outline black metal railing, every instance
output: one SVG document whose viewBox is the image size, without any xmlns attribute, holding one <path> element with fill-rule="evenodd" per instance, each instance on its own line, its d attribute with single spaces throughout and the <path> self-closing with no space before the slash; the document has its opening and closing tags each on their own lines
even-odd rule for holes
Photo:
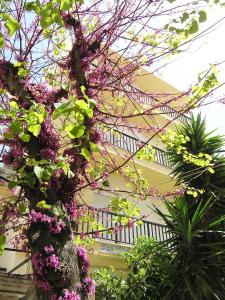
<svg viewBox="0 0 225 300">
<path fill-rule="evenodd" d="M 127 134 L 121 132 L 117 130 L 113 129 L 103 133 L 103 139 L 108 142 L 114 145 L 115 146 L 125 150 L 131 153 L 134 153 L 138 151 L 140 147 L 144 142 L 134 137 Z M 166 152 L 152 145 L 153 149 L 153 160 L 154 162 L 162 165 L 168 168 L 170 168 L 170 164 L 166 155 Z"/>
<path fill-rule="evenodd" d="M 132 99 L 141 104 L 151 105 L 154 108 L 158 109 L 164 114 L 165 114 L 171 118 L 183 122 L 187 121 L 189 118 L 187 115 L 180 113 L 174 109 L 169 106 L 165 104 L 161 104 L 159 100 L 156 99 L 149 95 L 145 94 L 139 89 L 133 86 L 128 86 L 128 84 L 125 88 L 132 98 Z"/>
<path fill-rule="evenodd" d="M 99 239 L 111 241 L 117 243 L 128 244 L 133 245 L 138 238 L 142 236 L 150 237 L 155 239 L 158 241 L 164 241 L 170 238 L 171 236 L 166 225 L 156 223 L 145 220 L 142 220 L 142 224 L 138 225 L 137 223 L 138 219 L 132 217 L 132 225 L 130 226 L 124 225 L 118 222 L 118 216 L 123 217 L 123 215 L 119 215 L 109 211 L 88 209 L 88 214 L 92 214 L 96 219 L 98 225 L 100 225 L 100 229 L 101 230 L 97 231 L 96 227 L 89 222 L 83 222 L 79 224 L 78 229 L 79 233 L 88 234 Z"/>
</svg>

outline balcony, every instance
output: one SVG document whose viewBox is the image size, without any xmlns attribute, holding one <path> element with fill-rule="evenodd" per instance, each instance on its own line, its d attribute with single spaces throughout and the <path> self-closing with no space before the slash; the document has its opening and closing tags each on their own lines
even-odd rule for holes
<svg viewBox="0 0 225 300">
<path fill-rule="evenodd" d="M 185 114 L 179 113 L 179 112 L 169 106 L 165 104 L 161 104 L 159 100 L 156 99 L 149 95 L 145 94 L 139 89 L 133 86 L 128 86 L 128 84 L 125 88 L 126 92 L 129 94 L 130 98 L 134 100 L 140 104 L 143 104 L 151 106 L 156 109 L 157 109 L 162 112 L 162 114 L 166 115 L 172 119 L 179 120 L 177 121 L 184 122 L 186 121 L 190 118 Z"/>
<path fill-rule="evenodd" d="M 108 131 L 104 133 L 103 134 L 103 139 L 113 145 L 127 151 L 131 153 L 133 153 L 137 152 L 140 148 L 141 144 L 144 144 L 144 142 L 138 139 L 127 134 L 121 132 L 117 130 L 112 130 L 114 131 Z M 167 157 L 166 152 L 154 146 L 152 146 L 154 150 L 153 162 L 162 165 L 167 168 L 171 168 L 171 166 L 169 162 Z"/>
<path fill-rule="evenodd" d="M 133 224 L 129 229 L 127 225 L 122 224 L 116 220 L 118 216 L 123 217 L 123 215 L 118 215 L 112 212 L 104 210 L 99 210 L 89 209 L 88 214 L 95 217 L 98 224 L 104 228 L 104 229 L 98 231 L 98 239 L 112 242 L 117 244 L 134 245 L 136 240 L 140 237 L 144 236 L 155 239 L 160 242 L 170 239 L 171 235 L 168 231 L 168 229 L 165 225 L 152 222 L 146 220 L 142 220 L 142 224 L 137 226 L 136 221 L 137 223 L 138 219 L 132 218 Z M 96 237 L 96 228 L 93 228 L 91 223 L 87 222 L 81 222 L 78 226 L 78 232 L 82 232 L 84 234 L 88 234 L 89 236 Z"/>
</svg>

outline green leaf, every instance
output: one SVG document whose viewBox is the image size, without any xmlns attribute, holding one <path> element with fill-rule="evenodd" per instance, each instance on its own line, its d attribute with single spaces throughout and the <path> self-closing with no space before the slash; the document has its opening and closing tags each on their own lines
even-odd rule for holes
<svg viewBox="0 0 225 300">
<path fill-rule="evenodd" d="M 5 43 L 4 40 L 4 39 L 1 33 L 0 34 L 0 48 L 3 48 Z"/>
<path fill-rule="evenodd" d="M 4 138 L 9 139 L 7 140 L 11 140 L 14 136 L 14 133 L 12 131 L 8 131 L 3 133 Z"/>
<path fill-rule="evenodd" d="M 60 10 L 61 9 L 63 11 L 69 10 L 71 8 L 74 1 L 75 0 L 61 0 Z"/>
<path fill-rule="evenodd" d="M 186 12 L 184 12 L 181 18 L 181 21 L 182 23 L 189 19 L 189 14 Z"/>
<path fill-rule="evenodd" d="M 19 138 L 24 142 L 29 142 L 30 140 L 30 135 L 25 133 L 23 133 L 19 135 Z"/>
<path fill-rule="evenodd" d="M 10 181 L 8 184 L 8 188 L 11 189 L 12 189 L 17 186 L 18 186 L 18 182 L 16 181 Z"/>
<path fill-rule="evenodd" d="M 200 11 L 198 12 L 199 16 L 199 22 L 202 23 L 206 21 L 207 19 L 207 13 L 204 11 Z"/>
<path fill-rule="evenodd" d="M 48 164 L 48 160 L 43 159 L 43 160 L 38 161 L 39 166 L 40 165 L 44 165 Z"/>
<path fill-rule="evenodd" d="M 45 117 L 43 113 L 33 112 L 30 114 L 32 119 L 32 117 L 34 117 L 38 119 L 38 123 L 40 124 L 44 121 L 44 117 Z"/>
<path fill-rule="evenodd" d="M 89 108 L 89 109 L 85 111 L 86 115 L 90 118 L 94 117 L 93 116 L 93 110 Z"/>
<path fill-rule="evenodd" d="M 188 32 L 190 33 L 188 34 L 194 34 L 198 32 L 199 28 L 198 22 L 196 20 L 192 20 L 192 22 Z"/>
<path fill-rule="evenodd" d="M 28 173 L 24 179 L 24 183 L 30 187 L 33 188 L 36 182 L 36 179 L 33 173 L 34 172 L 29 172 L 31 173 Z"/>
<path fill-rule="evenodd" d="M 85 131 L 85 126 L 83 125 L 77 125 L 73 126 L 71 130 L 68 131 L 68 135 L 71 139 L 75 138 L 79 138 L 82 137 Z"/>
<path fill-rule="evenodd" d="M 89 106 L 90 108 L 94 108 L 96 105 L 96 104 L 95 100 L 91 99 L 89 99 Z"/>
<path fill-rule="evenodd" d="M 34 168 L 34 172 L 37 177 L 39 180 L 40 181 L 45 181 L 49 180 L 50 176 L 51 177 L 53 170 L 51 167 L 46 167 L 48 166 L 41 167 L 37 165 Z"/>
<path fill-rule="evenodd" d="M 10 107 L 16 110 L 20 109 L 19 108 L 18 105 L 16 101 L 10 101 Z"/>
<path fill-rule="evenodd" d="M 34 10 L 35 12 L 38 7 L 36 2 L 34 1 L 30 2 L 26 2 L 25 4 L 25 8 L 27 11 L 31 11 Z"/>
<path fill-rule="evenodd" d="M 22 123 L 18 120 L 16 120 L 12 122 L 9 128 L 11 132 L 16 133 L 21 133 L 23 130 Z"/>
<path fill-rule="evenodd" d="M 0 255 L 2 255 L 4 251 L 5 244 L 6 240 L 6 237 L 4 235 L 0 235 Z"/>
<path fill-rule="evenodd" d="M 5 26 L 10 36 L 11 36 L 20 28 L 20 24 L 13 18 L 9 15 L 5 15 L 4 19 L 8 20 L 7 21 L 5 24 Z"/>
<path fill-rule="evenodd" d="M 22 214 L 26 213 L 26 206 L 24 202 L 20 203 L 19 204 L 19 208 L 18 206 L 20 214 Z"/>
<path fill-rule="evenodd" d="M 39 201 L 36 205 L 36 207 L 44 209 L 48 209 L 46 210 L 51 209 L 52 205 L 47 204 L 45 200 L 41 200 L 43 201 Z"/>
<path fill-rule="evenodd" d="M 74 110 L 74 107 L 69 106 L 72 105 L 70 104 L 75 102 L 72 100 L 70 101 L 69 101 L 65 103 L 62 104 L 56 108 L 52 115 L 53 120 L 54 120 L 61 115 L 66 114 L 64 113 L 68 113 Z"/>
<path fill-rule="evenodd" d="M 34 172 L 38 179 L 41 179 L 42 177 L 43 172 L 43 168 L 38 166 L 35 166 L 34 168 Z"/>
<path fill-rule="evenodd" d="M 80 88 L 83 95 L 86 100 L 89 100 L 89 98 L 86 93 L 86 87 L 82 85 L 81 88 Z"/>
<path fill-rule="evenodd" d="M 24 78 L 29 72 L 29 71 L 23 68 L 19 68 L 18 72 L 18 76 L 21 78 Z"/>
<path fill-rule="evenodd" d="M 87 104 L 88 103 L 83 100 L 77 100 L 76 102 L 76 106 L 80 107 L 78 108 L 85 111 L 89 108 L 89 105 Z"/>
<path fill-rule="evenodd" d="M 40 20 L 41 27 L 44 29 L 48 29 L 48 27 L 55 23 L 59 25 L 63 25 L 63 21 L 62 18 L 59 13 L 59 11 L 56 7 L 55 8 L 51 2 L 48 2 L 40 12 L 41 19 Z"/>
<path fill-rule="evenodd" d="M 28 126 L 28 131 L 30 131 L 36 138 L 39 134 L 41 129 L 41 125 L 39 124 L 34 124 L 36 125 L 32 125 Z"/>
<path fill-rule="evenodd" d="M 109 181 L 107 180 L 106 180 L 102 182 L 102 185 L 105 187 L 109 187 L 110 185 Z"/>
<path fill-rule="evenodd" d="M 81 154 L 86 158 L 86 160 L 90 161 L 88 160 L 90 160 L 90 155 L 91 157 L 90 152 L 87 148 L 82 148 Z"/>
<path fill-rule="evenodd" d="M 89 143 L 90 145 L 91 150 L 94 152 L 99 152 L 99 148 L 98 145 L 90 141 Z"/>
<path fill-rule="evenodd" d="M 94 117 L 93 116 L 93 111 L 90 107 L 88 103 L 83 100 L 79 100 L 77 101 L 76 102 L 76 106 L 82 111 L 90 118 Z"/>
</svg>

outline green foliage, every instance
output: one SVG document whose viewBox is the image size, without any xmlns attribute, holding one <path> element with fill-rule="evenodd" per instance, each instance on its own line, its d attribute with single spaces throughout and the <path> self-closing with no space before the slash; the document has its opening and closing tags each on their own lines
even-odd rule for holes
<svg viewBox="0 0 225 300">
<path fill-rule="evenodd" d="M 18 207 L 20 214 L 25 214 L 27 211 L 27 207 L 25 203 L 26 202 L 22 202 L 20 203 L 19 203 Z"/>
<path fill-rule="evenodd" d="M 220 136 L 212 136 L 212 133 L 207 133 L 205 120 L 201 118 L 200 114 L 199 113 L 196 119 L 192 114 L 190 121 L 185 123 L 178 128 L 176 132 L 170 132 L 165 136 L 163 138 L 167 146 L 169 160 L 173 168 L 173 173 L 177 180 L 177 185 L 184 184 L 197 189 L 207 189 L 208 187 L 209 181 L 216 177 L 215 173 L 218 169 L 223 168 L 223 157 L 220 156 L 224 142 L 224 138 Z M 214 182 L 216 186 L 218 184 Z"/>
<path fill-rule="evenodd" d="M 37 137 L 41 129 L 41 125 L 47 117 L 47 112 L 45 109 L 44 105 L 37 103 L 33 103 L 29 109 L 30 110 L 21 109 L 16 101 L 10 101 L 10 111 L 4 108 L 0 110 L 0 115 L 4 118 L 10 118 L 13 120 L 4 135 L 5 138 L 10 140 L 14 138 L 15 135 L 19 135 L 20 139 L 25 142 L 29 142 L 30 138 L 30 133 L 36 137 Z"/>
<path fill-rule="evenodd" d="M 43 5 L 37 0 L 35 1 L 27 2 L 25 3 L 25 7 L 27 11 L 34 11 L 39 17 L 40 15 L 40 24 L 43 29 L 47 30 L 49 26 L 56 25 L 60 26 L 63 25 L 63 20 L 60 14 L 61 11 L 68 11 L 73 8 L 75 3 L 83 3 L 83 1 L 81 0 L 60 0 L 62 1 L 55 0 L 49 1 Z"/>
<path fill-rule="evenodd" d="M 114 216 L 114 222 L 119 222 L 126 225 L 129 221 L 131 217 L 140 217 L 140 210 L 138 206 L 127 199 L 119 196 L 114 196 L 116 197 L 112 197 L 110 202 L 109 205 L 110 210 L 116 214 L 116 216 Z M 141 219 L 140 221 L 137 221 L 137 226 L 138 224 L 141 225 L 142 223 Z"/>
<path fill-rule="evenodd" d="M 148 144 L 150 145 L 147 145 L 139 150 L 136 155 L 137 158 L 142 160 L 146 160 L 150 162 L 152 162 L 154 159 L 155 153 L 156 155 L 156 151 L 152 146 L 152 145 Z"/>
<path fill-rule="evenodd" d="M 85 159 L 89 161 L 91 156 L 91 155 L 90 151 L 86 148 L 84 146 L 81 151 L 81 153 L 85 158 Z"/>
<path fill-rule="evenodd" d="M 201 100 L 206 96 L 215 88 L 219 86 L 218 74 L 218 70 L 217 70 L 215 65 L 211 65 L 209 70 L 205 71 L 200 73 L 198 77 L 198 81 L 197 85 L 193 86 L 192 89 L 190 101 L 192 103 L 196 103 L 197 106 L 196 100 Z"/>
<path fill-rule="evenodd" d="M 168 300 L 211 300 L 215 299 L 220 300 L 224 300 L 225 280 L 225 233 L 224 229 L 225 219 L 225 199 L 224 195 L 225 177 L 225 158 L 221 155 L 224 143 L 223 137 L 206 132 L 206 123 L 200 114 L 195 118 L 193 115 L 190 120 L 178 127 L 176 133 L 171 134 L 165 138 L 167 145 L 169 158 L 174 168 L 173 173 L 177 180 L 177 185 L 183 184 L 185 189 L 184 195 L 177 198 L 172 203 L 165 202 L 168 214 L 162 213 L 157 207 L 156 210 L 167 225 L 171 238 L 165 242 L 174 250 L 173 262 L 174 272 L 171 273 L 172 286 L 167 292 L 163 299 Z"/>
<path fill-rule="evenodd" d="M 102 299 L 111 300 L 120 300 L 124 299 L 124 296 L 127 290 L 127 288 L 125 284 L 125 280 L 122 277 L 115 274 L 115 270 L 112 266 L 108 268 L 103 268 L 99 270 L 96 271 L 95 276 L 97 287 L 95 298 L 97 300 L 104 300 Z"/>
<path fill-rule="evenodd" d="M 225 273 L 224 266 L 225 244 L 224 233 L 217 227 L 225 222 L 225 215 L 221 215 L 215 216 L 209 219 L 207 216 L 212 210 L 216 200 L 212 197 L 205 201 L 203 200 L 196 205 L 194 211 L 185 197 L 177 197 L 173 203 L 167 202 L 165 204 L 168 211 L 166 215 L 155 208 L 168 227 L 171 238 L 166 242 L 172 247 L 174 254 L 172 263 L 174 271 L 171 275 L 172 284 L 171 288 L 167 291 L 163 299 L 168 300 L 183 300 L 190 299 L 197 300 L 218 299 L 223 300 L 225 285 Z"/>
<path fill-rule="evenodd" d="M 111 268 L 105 268 L 96 272 L 96 280 L 98 285 L 96 299 L 99 300 L 103 299 L 110 300 L 108 299 L 125 300 L 162 300 L 162 298 L 169 286 L 169 276 L 168 276 L 170 268 L 171 256 L 167 248 L 155 241 L 155 240 L 143 237 L 138 240 L 134 248 L 123 254 L 128 266 L 128 273 L 123 277 L 115 274 L 115 270 Z"/>
<path fill-rule="evenodd" d="M 64 119 L 63 124 L 61 131 L 63 132 L 65 131 L 70 139 L 79 138 L 83 136 L 85 132 L 86 128 L 83 124 L 85 117 L 92 118 L 93 116 L 93 102 L 88 100 L 88 102 L 83 101 L 85 100 L 80 100 L 73 96 L 71 96 L 69 100 L 65 103 L 59 105 L 55 110 L 52 115 L 53 120 L 54 120 L 61 117 Z M 83 148 L 81 154 L 85 156 L 86 159 L 90 156 L 87 151 L 90 151 L 87 149 Z"/>
<path fill-rule="evenodd" d="M 10 14 L 6 13 L 1 13 L 1 10 L 0 13 L 0 17 L 4 23 L 4 25 L 7 30 L 9 35 L 11 36 L 15 34 L 16 32 L 20 27 L 20 25 Z M 4 44 L 3 42 L 0 43 Z"/>
<path fill-rule="evenodd" d="M 3 48 L 5 44 L 3 35 L 0 33 L 0 48 Z"/>
<path fill-rule="evenodd" d="M 135 165 L 128 165 L 128 164 L 123 168 L 123 172 L 125 177 L 127 181 L 132 183 L 133 185 L 134 183 L 134 192 L 136 191 L 142 194 L 138 196 L 139 200 L 140 198 L 144 200 L 146 199 L 147 195 L 146 195 L 150 187 L 149 181 L 143 176 L 142 170 L 138 169 L 137 169 Z M 131 185 L 128 182 L 127 186 Z M 134 196 L 135 198 L 135 195 Z"/>
<path fill-rule="evenodd" d="M 43 5 L 37 0 L 35 1 L 29 2 L 26 3 L 25 7 L 27 11 L 34 11 L 39 17 L 40 15 L 40 24 L 43 29 L 47 29 L 50 26 L 54 24 L 61 25 L 63 25 L 63 21 L 61 16 L 60 15 L 60 9 L 59 11 L 60 2 L 55 0 L 47 2 L 47 3 Z"/>
<path fill-rule="evenodd" d="M 125 254 L 125 258 L 128 265 L 128 273 L 126 281 L 127 285 L 127 292 L 125 298 L 127 300 L 134 300 L 138 299 L 143 300 L 161 300 L 166 291 L 168 290 L 170 278 L 169 277 L 170 269 L 171 255 L 166 247 L 159 243 L 153 239 L 149 239 L 144 237 L 140 237 L 137 242 L 133 249 L 126 253 Z"/>
<path fill-rule="evenodd" d="M 43 193 L 43 197 L 45 196 L 46 186 L 47 183 L 51 177 L 54 171 L 59 170 L 63 170 L 65 174 L 70 178 L 75 174 L 70 170 L 69 165 L 65 158 L 59 157 L 59 161 L 56 163 L 45 160 L 36 161 L 35 159 L 29 158 L 24 157 L 24 163 L 22 167 L 18 169 L 17 174 L 17 181 L 13 180 L 9 182 L 8 187 L 11 189 L 17 186 L 20 186 L 28 188 L 34 188 L 38 182 L 40 185 L 40 189 Z"/>
<path fill-rule="evenodd" d="M 6 19 L 5 26 L 7 29 L 10 36 L 14 35 L 19 28 L 20 28 L 20 24 L 13 18 L 10 15 L 6 14 L 4 16 L 5 21 Z"/>
<path fill-rule="evenodd" d="M 37 208 L 46 209 L 48 210 L 51 209 L 52 205 L 47 204 L 45 200 L 41 200 L 43 201 L 39 201 L 36 205 Z"/>
<path fill-rule="evenodd" d="M 1 234 L 0 237 L 0 255 L 2 255 L 4 251 L 5 244 L 6 240 L 6 237 L 5 236 Z"/>
</svg>

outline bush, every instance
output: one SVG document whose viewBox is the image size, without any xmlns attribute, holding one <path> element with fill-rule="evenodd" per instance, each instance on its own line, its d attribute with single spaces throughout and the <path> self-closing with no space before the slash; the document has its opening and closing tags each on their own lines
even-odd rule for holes
<svg viewBox="0 0 225 300">
<path fill-rule="evenodd" d="M 128 268 L 126 278 L 116 275 L 114 268 L 104 268 L 96 272 L 97 291 L 96 300 L 100 300 L 104 299 L 109 300 L 113 299 L 120 300 L 161 300 L 166 291 L 170 287 L 169 272 L 171 259 L 171 255 L 168 249 L 162 244 L 152 239 L 140 237 L 133 249 L 126 253 L 122 254 L 125 258 Z"/>
</svg>

